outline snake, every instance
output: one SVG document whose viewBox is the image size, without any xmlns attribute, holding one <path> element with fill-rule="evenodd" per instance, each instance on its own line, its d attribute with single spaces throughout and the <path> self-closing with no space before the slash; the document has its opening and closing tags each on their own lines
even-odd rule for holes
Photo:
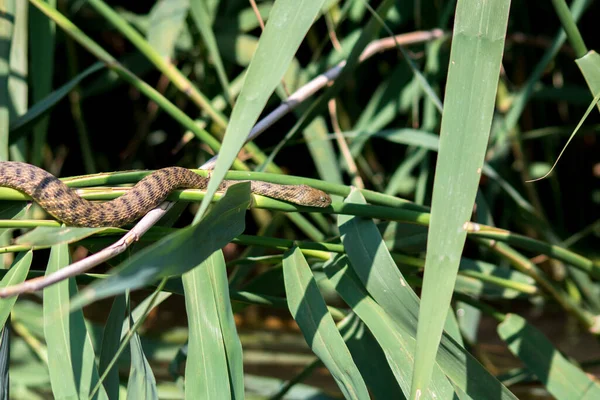
<svg viewBox="0 0 600 400">
<path fill-rule="evenodd" d="M 163 202 L 171 192 L 177 189 L 207 189 L 209 179 L 183 167 L 168 167 L 157 170 L 142 179 L 124 194 L 117 198 L 106 202 L 95 202 L 84 199 L 78 195 L 76 191 L 48 172 L 34 165 L 13 161 L 0 161 L 0 186 L 15 189 L 29 196 L 47 212 L 55 218 L 69 226 L 82 227 L 120 227 L 140 218 Z M 327 208 L 331 203 L 331 198 L 327 193 L 306 185 L 287 185 L 270 183 L 261 181 L 249 180 L 252 193 L 290 202 L 302 206 Z M 244 180 L 224 180 L 216 191 L 225 192 L 229 186 Z"/>
</svg>

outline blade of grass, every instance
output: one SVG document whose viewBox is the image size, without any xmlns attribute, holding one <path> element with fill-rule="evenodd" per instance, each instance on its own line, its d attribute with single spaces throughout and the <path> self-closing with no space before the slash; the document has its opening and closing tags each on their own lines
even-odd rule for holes
<svg viewBox="0 0 600 400">
<path fill-rule="evenodd" d="M 233 104 L 233 100 L 229 90 L 230 85 L 216 40 L 211 19 L 205 4 L 202 2 L 192 1 L 190 5 L 190 13 L 193 20 L 203 39 L 209 53 L 211 62 L 213 63 L 223 90 L 224 98 L 231 104 Z"/>
<path fill-rule="evenodd" d="M 410 398 L 415 399 L 426 390 L 430 380 L 440 339 L 450 303 L 466 235 L 464 225 L 470 218 L 480 178 L 493 115 L 495 98 L 504 46 L 510 1 L 498 1 L 487 3 L 471 0 L 459 0 L 457 4 L 454 30 L 442 120 L 440 143 L 434 183 L 431 220 L 429 230 L 424 278 L 419 316 L 415 365 Z"/>
<path fill-rule="evenodd" d="M 344 325 L 344 321 L 340 322 L 340 330 L 353 357 L 366 383 L 373 398 L 383 400 L 392 398 L 395 399 L 404 400 L 405 397 L 390 368 L 387 360 L 386 355 L 367 327 L 356 314 L 352 313 L 348 315 L 349 322 Z"/>
<path fill-rule="evenodd" d="M 410 381 L 413 369 L 415 340 L 412 334 L 393 321 L 383 308 L 370 297 L 357 276 L 349 267 L 347 257 L 339 254 L 335 259 L 325 265 L 325 272 L 339 293 L 345 301 L 367 326 L 381 347 L 386 356 L 386 360 L 405 396 L 408 397 L 410 390 Z M 454 389 L 439 367 L 436 366 L 434 383 L 424 398 L 452 399 L 454 395 Z"/>
<path fill-rule="evenodd" d="M 9 128 L 11 109 L 11 99 L 8 86 L 10 69 L 10 58 L 15 20 L 15 1 L 8 1 L 0 3 L 0 13 L 3 17 L 0 20 L 0 57 L 0 160 L 8 160 L 9 156 L 9 151 L 8 147 L 9 141 Z"/>
<path fill-rule="evenodd" d="M 233 389 L 230 384 L 230 378 L 228 370 L 228 359 L 225 348 L 222 328 L 219 319 L 216 290 L 221 289 L 213 285 L 214 275 L 215 269 L 221 269 L 220 273 L 226 273 L 223 257 L 221 251 L 216 251 L 198 266 L 182 276 L 185 294 L 186 308 L 189 324 L 188 351 L 185 372 L 185 399 L 215 398 L 230 399 Z M 236 362 L 236 370 L 240 371 Z"/>
<path fill-rule="evenodd" d="M 44 68 L 32 68 L 30 75 L 31 85 L 32 103 L 35 104 L 42 100 L 52 92 L 52 83 L 54 68 L 55 33 L 56 29 L 54 22 L 43 15 L 40 11 L 33 7 L 30 7 L 29 36 L 29 41 L 31 65 L 36 66 L 44 66 Z M 43 154 L 43 146 L 46 145 L 46 136 L 48 125 L 48 118 L 43 118 L 35 125 L 34 130 L 30 163 L 40 166 Z M 56 8 L 57 0 L 46 0 L 50 7 Z M 10 141 L 15 141 L 12 137 Z"/>
<path fill-rule="evenodd" d="M 30 250 L 19 254 L 6 274 L 0 283 L 0 287 L 4 287 L 14 285 L 24 281 L 27 276 L 31 265 L 33 254 Z M 14 298 L 0 299 L 0 326 L 5 326 L 15 303 L 18 297 L 12 297 Z"/>
<path fill-rule="evenodd" d="M 215 306 L 218 316 L 219 324 L 223 337 L 227 359 L 229 378 L 231 383 L 232 395 L 233 399 L 240 399 L 244 398 L 244 379 L 242 347 L 240 339 L 237 332 L 230 297 L 227 268 L 222 251 L 216 251 L 211 258 L 211 262 L 207 267 L 206 272 L 213 288 Z"/>
<path fill-rule="evenodd" d="M 347 217 L 342 215 L 337 218 L 344 248 L 351 262 L 351 266 L 370 295 L 396 324 L 416 337 L 417 326 L 416 317 L 419 312 L 419 299 L 408 284 L 406 279 L 398 269 L 387 249 L 379 232 L 373 221 L 355 217 Z M 475 399 L 485 399 L 489 396 L 504 399 L 515 399 L 512 393 L 492 376 L 477 360 L 445 332 L 442 337 L 442 344 L 437 354 L 437 360 L 444 373 L 456 387 Z M 364 199 L 357 190 L 347 197 L 346 202 L 364 203 Z"/>
<path fill-rule="evenodd" d="M 197 222 L 201 219 L 225 174 L 236 158 L 246 138 L 287 69 L 306 33 L 319 13 L 325 0 L 310 0 L 304 1 L 301 8 L 295 0 L 281 0 L 274 4 L 269 20 L 261 36 L 258 47 L 248 68 L 243 88 L 233 109 L 231 118 L 223 140 L 223 145 L 207 188 L 207 195 L 202 203 L 194 221 Z"/>
<path fill-rule="evenodd" d="M 28 37 L 28 4 L 25 2 L 16 2 L 15 15 L 15 23 L 13 31 L 10 58 L 10 72 L 8 85 L 10 97 L 10 118 L 11 120 L 26 112 L 28 104 L 29 90 L 27 78 L 29 70 L 29 63 L 27 51 Z M 10 146 L 9 151 L 11 159 L 18 161 L 24 161 L 27 155 L 28 145 L 26 141 L 22 140 Z"/>
<path fill-rule="evenodd" d="M 48 365 L 53 393 L 55 398 L 87 398 L 99 379 L 92 342 L 86 327 L 83 312 L 77 311 L 71 314 L 68 312 L 69 308 L 70 298 L 77 293 L 77 287 L 74 279 L 67 279 L 45 290 L 43 295 L 44 333 L 48 349 Z M 49 274 L 69 264 L 69 253 L 67 244 L 63 244 L 52 247 L 46 273 Z M 102 387 L 94 398 L 107 399 L 106 393 Z"/>
<path fill-rule="evenodd" d="M 57 398 L 78 398 L 78 393 L 70 353 L 71 349 L 70 330 L 68 314 L 60 311 L 67 309 L 69 298 L 69 281 L 65 280 L 45 290 L 43 294 L 44 328 L 45 337 L 48 348 L 48 366 L 53 395 Z M 47 270 L 47 274 L 69 264 L 68 249 L 66 245 L 57 245 L 51 249 Z"/>
<path fill-rule="evenodd" d="M 588 51 L 585 45 L 582 37 L 567 5 L 564 0 L 552 0 L 555 11 L 560 20 L 565 33 L 578 58 L 583 57 Z"/>
<path fill-rule="evenodd" d="M 295 247 L 284 254 L 283 268 L 285 288 L 290 312 L 298 324 L 304 336 L 307 343 L 331 373 L 346 399 L 369 399 L 368 390 L 333 320 L 319 291 L 314 277 L 299 248 Z"/>
<path fill-rule="evenodd" d="M 498 327 L 498 334 L 507 344 L 512 353 L 522 361 L 530 371 L 534 373 L 555 399 L 593 399 L 600 398 L 600 386 L 595 380 L 588 377 L 586 373 L 572 363 L 556 349 L 543 333 L 531 325 L 523 318 L 515 314 L 508 314 L 505 319 Z"/>
<path fill-rule="evenodd" d="M 596 97 L 600 92 L 600 55 L 593 50 L 586 54 L 582 57 L 575 60 L 580 70 L 586 81 L 592 96 Z"/>
</svg>

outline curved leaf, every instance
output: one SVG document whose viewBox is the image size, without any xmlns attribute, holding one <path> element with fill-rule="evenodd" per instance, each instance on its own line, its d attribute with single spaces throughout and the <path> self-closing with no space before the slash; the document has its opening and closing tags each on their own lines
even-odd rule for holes
<svg viewBox="0 0 600 400">
<path fill-rule="evenodd" d="M 189 327 L 188 352 L 185 373 L 186 382 L 185 389 L 185 399 L 213 398 L 230 399 L 232 391 L 228 368 L 228 357 L 224 342 L 224 335 L 219 317 L 217 292 L 222 286 L 214 287 L 213 282 L 215 273 L 226 274 L 225 264 L 221 251 L 216 251 L 199 266 L 186 273 L 182 277 L 184 288 Z M 238 363 L 234 363 L 235 367 L 239 367 Z"/>
<path fill-rule="evenodd" d="M 73 309 L 79 308 L 96 300 L 121 293 L 127 290 L 134 290 L 154 282 L 161 278 L 180 275 L 190 270 L 212 255 L 217 250 L 223 247 L 235 237 L 243 232 L 245 225 L 245 213 L 250 204 L 250 185 L 247 181 L 230 187 L 227 192 L 206 217 L 199 223 L 179 230 L 137 253 L 119 266 L 109 278 L 95 283 L 89 286 L 73 299 L 72 304 Z"/>
<path fill-rule="evenodd" d="M 522 361 L 537 377 L 553 396 L 559 400 L 582 399 L 595 399 L 600 398 L 600 385 L 593 379 L 587 376 L 585 372 L 573 364 L 556 349 L 543 333 L 531 325 L 523 318 L 515 314 L 508 314 L 506 318 L 498 327 L 498 334 L 507 344 L 512 353 Z"/>
<path fill-rule="evenodd" d="M 299 248 L 295 247 L 285 253 L 283 264 L 284 279 L 289 308 L 292 315 L 298 324 L 307 342 L 313 351 L 321 360 L 331 373 L 344 395 L 348 399 L 365 399 L 369 398 L 366 386 L 333 320 L 319 291 L 314 277 Z"/>
<path fill-rule="evenodd" d="M 268 100 L 284 75 L 300 44 L 319 13 L 325 0 L 306 0 L 299 4 L 296 0 L 279 0 L 274 5 L 265 28 L 260 38 L 258 47 L 248 68 L 243 88 L 233 109 L 231 118 L 225 134 L 219 156 L 207 188 L 207 193 L 201 204 L 197 219 L 201 218 L 206 210 L 220 183 L 242 147 L 248 134 L 257 120 Z"/>
</svg>

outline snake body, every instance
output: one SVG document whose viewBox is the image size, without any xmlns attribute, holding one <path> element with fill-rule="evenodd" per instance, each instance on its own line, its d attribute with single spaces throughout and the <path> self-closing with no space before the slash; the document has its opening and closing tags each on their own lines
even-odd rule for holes
<svg viewBox="0 0 600 400">
<path fill-rule="evenodd" d="M 27 194 L 52 216 L 70 226 L 101 227 L 109 226 L 118 227 L 137 220 L 164 201 L 173 190 L 187 188 L 206 189 L 209 179 L 184 168 L 172 167 L 160 169 L 145 177 L 123 195 L 113 200 L 105 202 L 91 202 L 80 197 L 75 191 L 51 174 L 40 168 L 26 163 L 5 161 L 0 163 L 0 186 L 12 188 Z M 317 207 L 328 207 L 331 203 L 331 198 L 326 193 L 306 185 L 283 185 L 250 180 L 253 193 L 287 201 L 301 205 Z M 230 186 L 241 181 L 226 180 L 219 186 L 219 191 L 224 191 Z"/>
</svg>

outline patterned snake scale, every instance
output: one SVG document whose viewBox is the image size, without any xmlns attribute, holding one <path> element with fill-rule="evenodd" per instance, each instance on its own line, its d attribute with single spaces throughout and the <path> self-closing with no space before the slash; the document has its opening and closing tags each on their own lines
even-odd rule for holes
<svg viewBox="0 0 600 400">
<path fill-rule="evenodd" d="M 99 227 L 111 226 L 118 227 L 137 220 L 164 201 L 173 190 L 186 188 L 205 189 L 209 180 L 185 168 L 175 167 L 162 168 L 145 177 L 123 195 L 113 200 L 105 202 L 91 202 L 80 197 L 75 191 L 51 174 L 33 165 L 19 162 L 0 162 L 0 185 L 20 191 L 28 195 L 51 215 L 70 226 Z M 300 205 L 318 207 L 328 207 L 331 203 L 331 198 L 325 193 L 317 189 L 304 185 L 283 185 L 250 180 L 253 193 L 287 201 Z M 224 191 L 238 181 L 227 180 L 220 185 L 219 191 Z"/>
</svg>

